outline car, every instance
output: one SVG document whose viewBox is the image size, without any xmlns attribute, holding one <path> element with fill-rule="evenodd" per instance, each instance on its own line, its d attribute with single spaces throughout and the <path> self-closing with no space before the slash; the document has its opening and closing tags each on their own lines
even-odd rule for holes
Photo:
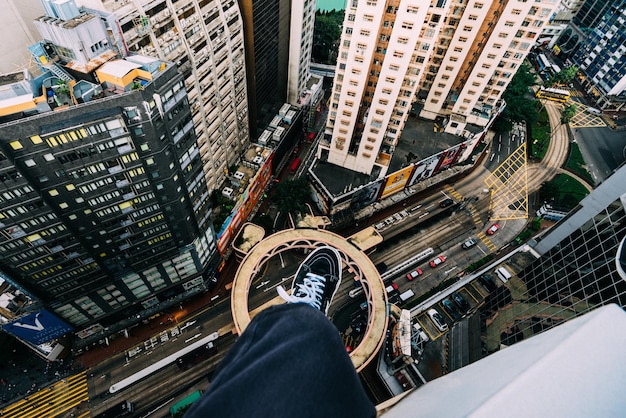
<svg viewBox="0 0 626 418">
<path fill-rule="evenodd" d="M 441 302 L 444 309 L 450 316 L 454 321 L 458 321 L 463 317 L 455 305 L 450 299 L 446 298 L 444 298 Z"/>
<path fill-rule="evenodd" d="M 497 287 L 490 275 L 486 275 L 481 275 L 479 278 L 480 283 L 490 292 L 493 292 Z"/>
<path fill-rule="evenodd" d="M 454 200 L 450 199 L 452 198 L 448 198 L 443 200 L 439 203 L 439 205 L 441 208 L 445 208 L 450 206 L 454 204 Z"/>
<path fill-rule="evenodd" d="M 448 327 L 448 325 L 445 321 L 444 319 L 438 311 L 434 309 L 429 309 L 427 312 L 428 315 L 437 328 L 442 332 L 443 332 L 447 331 Z"/>
<path fill-rule="evenodd" d="M 395 292 L 393 291 L 398 292 L 399 290 L 399 288 L 397 284 L 395 283 L 391 283 L 390 285 L 386 287 L 386 290 L 388 294 L 391 294 Z"/>
<path fill-rule="evenodd" d="M 495 223 L 485 232 L 489 235 L 494 235 L 500 228 L 498 224 L 496 223 Z"/>
<path fill-rule="evenodd" d="M 468 313 L 471 309 L 470 305 L 469 304 L 463 296 L 456 292 L 452 292 L 450 296 L 453 301 L 457 304 L 460 309 L 464 314 Z"/>
<path fill-rule="evenodd" d="M 423 274 L 423 271 L 419 268 L 411 272 L 406 275 L 408 280 L 411 281 L 418 277 L 418 276 Z"/>
<path fill-rule="evenodd" d="M 432 268 L 434 268 L 443 263 L 446 261 L 446 257 L 442 255 L 439 255 L 439 256 L 430 261 L 429 264 Z"/>
<path fill-rule="evenodd" d="M 463 249 L 468 249 L 476 245 L 477 245 L 477 241 L 475 239 L 471 238 L 470 238 L 461 244 L 463 245 L 461 245 Z"/>
</svg>

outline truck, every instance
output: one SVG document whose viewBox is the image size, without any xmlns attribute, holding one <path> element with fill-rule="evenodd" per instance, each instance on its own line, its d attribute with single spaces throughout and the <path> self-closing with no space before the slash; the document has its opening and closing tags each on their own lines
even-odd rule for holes
<svg viewBox="0 0 626 418">
<path fill-rule="evenodd" d="M 412 289 L 408 289 L 408 290 L 400 294 L 400 298 L 402 302 L 406 302 L 406 301 L 416 295 Z"/>
</svg>

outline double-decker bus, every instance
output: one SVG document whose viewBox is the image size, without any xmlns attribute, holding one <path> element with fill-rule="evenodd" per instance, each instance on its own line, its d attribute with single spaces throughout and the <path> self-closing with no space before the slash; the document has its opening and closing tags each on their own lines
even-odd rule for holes
<svg viewBox="0 0 626 418">
<path fill-rule="evenodd" d="M 559 102 L 564 103 L 570 99 L 570 92 L 566 90 L 553 88 L 547 88 L 541 87 L 535 94 L 537 98 L 550 100 Z"/>
</svg>

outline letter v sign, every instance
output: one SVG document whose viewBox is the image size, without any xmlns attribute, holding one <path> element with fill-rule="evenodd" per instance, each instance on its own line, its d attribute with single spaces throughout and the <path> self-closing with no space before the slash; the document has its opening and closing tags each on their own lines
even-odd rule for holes
<svg viewBox="0 0 626 418">
<path fill-rule="evenodd" d="M 38 317 L 40 316 L 39 312 L 35 317 L 34 321 L 34 325 L 17 322 L 14 322 L 13 325 L 19 327 L 35 331 L 41 331 L 45 328 L 44 327 L 41 323 Z"/>
</svg>

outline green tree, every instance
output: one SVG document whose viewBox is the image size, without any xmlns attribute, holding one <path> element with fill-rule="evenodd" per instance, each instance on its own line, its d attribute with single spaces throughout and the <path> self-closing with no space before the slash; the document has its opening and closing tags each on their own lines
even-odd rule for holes
<svg viewBox="0 0 626 418">
<path fill-rule="evenodd" d="M 340 39 L 343 26 L 344 10 L 338 11 L 334 10 L 325 12 L 316 11 L 316 17 L 314 27 L 312 54 L 314 61 L 325 64 L 336 64 L 336 53 Z"/>
<path fill-rule="evenodd" d="M 306 177 L 301 177 L 293 180 L 283 182 L 277 184 L 276 191 L 274 199 L 280 212 L 286 214 L 286 213 L 297 214 L 305 213 L 307 210 L 306 203 L 309 196 L 309 189 Z"/>
<path fill-rule="evenodd" d="M 576 76 L 578 72 L 578 67 L 574 66 L 566 68 L 553 75 L 544 83 L 548 86 L 562 85 L 566 85 L 572 82 Z"/>
<path fill-rule="evenodd" d="M 537 110 L 534 104 L 535 100 L 529 96 L 529 87 L 535 84 L 535 76 L 530 66 L 526 64 L 522 64 L 504 92 L 502 97 L 508 104 L 498 119 L 494 122 L 493 129 L 497 132 L 501 132 L 510 131 L 513 123 L 525 121 L 530 124 L 537 119 Z"/>
<path fill-rule="evenodd" d="M 574 115 L 575 115 L 577 107 L 575 104 L 571 104 L 564 107 L 564 108 L 561 115 L 561 123 L 565 124 L 569 122 Z"/>
</svg>

